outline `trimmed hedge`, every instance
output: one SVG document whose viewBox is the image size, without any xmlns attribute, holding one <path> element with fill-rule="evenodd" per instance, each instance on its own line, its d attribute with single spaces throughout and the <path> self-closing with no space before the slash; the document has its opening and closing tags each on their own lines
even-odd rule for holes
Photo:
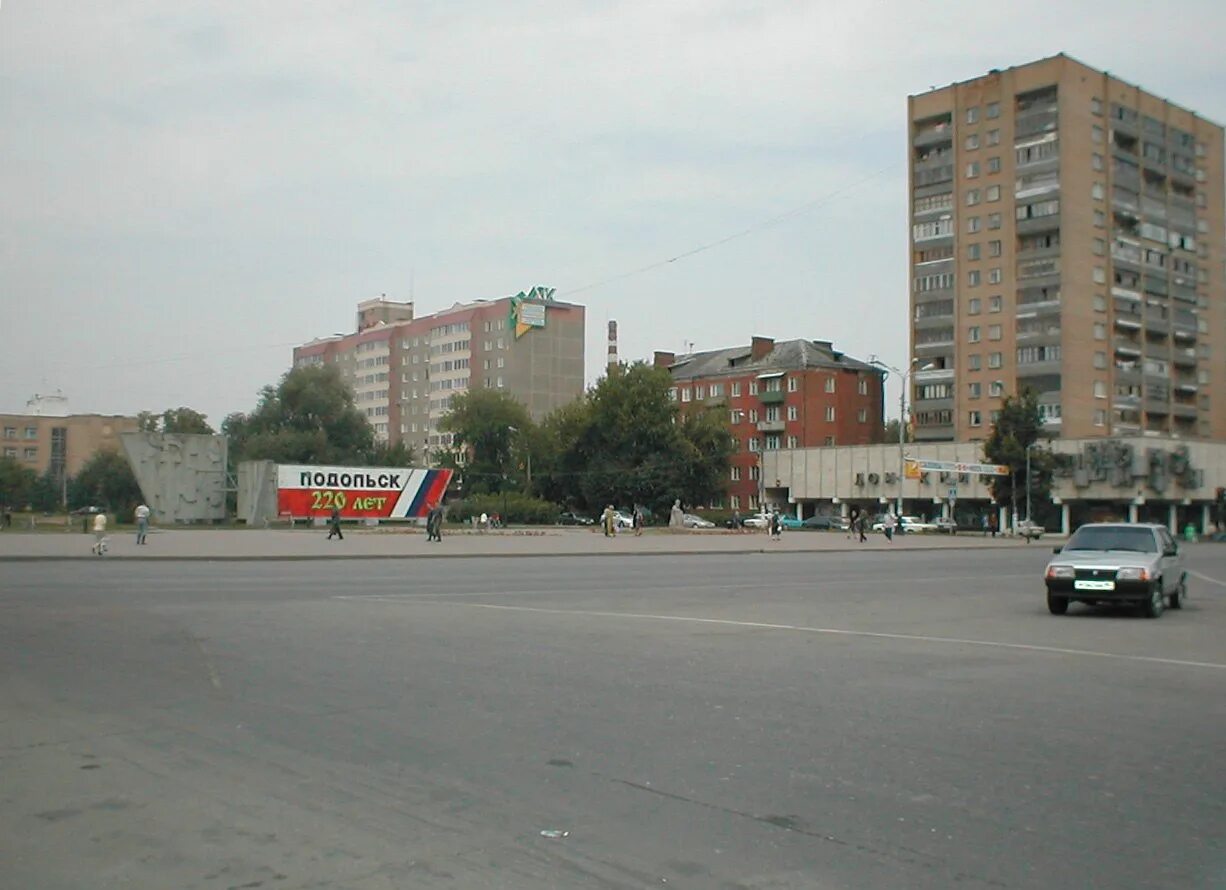
<svg viewBox="0 0 1226 890">
<path fill-rule="evenodd" d="M 561 510 L 556 504 L 521 494 L 508 492 L 505 498 L 500 494 L 476 495 L 446 506 L 446 514 L 448 521 L 456 523 L 468 523 L 473 516 L 500 514 L 504 523 L 546 525 L 551 525 L 556 522 Z"/>
</svg>

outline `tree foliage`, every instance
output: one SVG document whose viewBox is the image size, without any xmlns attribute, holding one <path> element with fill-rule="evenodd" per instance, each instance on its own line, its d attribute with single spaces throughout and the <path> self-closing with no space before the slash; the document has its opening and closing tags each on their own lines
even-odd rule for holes
<svg viewBox="0 0 1226 890">
<path fill-rule="evenodd" d="M 272 460 L 284 463 L 358 465 L 370 462 L 375 454 L 374 431 L 361 410 L 356 407 L 353 390 L 342 379 L 338 370 L 329 364 L 291 369 L 277 385 L 262 388 L 256 409 L 249 414 L 235 413 L 226 417 L 221 429 L 229 438 L 233 460 Z"/>
<path fill-rule="evenodd" d="M 186 434 L 214 434 L 214 430 L 203 414 L 187 407 L 181 407 L 166 410 L 160 415 L 145 410 L 137 415 L 138 427 L 141 431 Z"/>
<path fill-rule="evenodd" d="M 73 508 L 93 505 L 103 507 L 121 517 L 129 517 L 142 498 L 141 492 L 127 459 L 116 451 L 105 449 L 96 452 L 68 483 L 69 506 Z"/>
<path fill-rule="evenodd" d="M 517 487 L 520 473 L 517 451 L 525 447 L 522 441 L 530 435 L 532 424 L 528 410 L 510 394 L 498 389 L 472 389 L 453 398 L 451 411 L 441 422 L 440 429 L 453 433 L 453 447 L 467 453 L 468 458 L 464 472 L 465 494 L 501 491 L 505 488 Z"/>
<path fill-rule="evenodd" d="M 1005 398 L 991 434 L 984 444 L 984 455 L 988 462 L 1010 466 L 1010 475 L 991 477 L 990 486 L 994 497 L 1000 504 L 1010 504 L 1015 507 L 1024 503 L 1027 487 L 1027 451 L 1029 447 L 1031 476 L 1029 483 L 1032 502 L 1049 502 L 1053 471 L 1056 461 L 1050 451 L 1036 446 L 1045 438 L 1042 428 L 1042 420 L 1035 391 L 1027 386 L 1019 394 Z"/>
<path fill-rule="evenodd" d="M 689 505 L 704 504 L 724 496 L 730 459 L 735 447 L 726 427 L 724 411 L 714 408 L 681 414 L 669 393 L 673 383 L 668 371 L 639 363 L 603 378 L 580 400 L 557 409 L 541 423 L 538 434 L 531 437 L 533 464 L 533 492 L 552 501 L 595 511 L 610 503 L 622 507 L 642 505 L 657 513 L 665 513 L 676 498 Z"/>
<path fill-rule="evenodd" d="M 13 457 L 3 456 L 0 459 L 0 505 L 20 509 L 30 504 L 37 481 L 37 474 Z"/>
</svg>

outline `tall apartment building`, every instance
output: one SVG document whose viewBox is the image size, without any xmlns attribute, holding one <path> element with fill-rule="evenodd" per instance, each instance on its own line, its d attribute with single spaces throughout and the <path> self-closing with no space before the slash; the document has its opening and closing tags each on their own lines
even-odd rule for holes
<svg viewBox="0 0 1226 890">
<path fill-rule="evenodd" d="M 909 98 L 911 249 L 911 329 L 913 421 L 919 440 L 986 439 L 1004 397 L 1027 386 L 1036 390 L 1048 431 L 1067 438 L 1141 434 L 1226 438 L 1226 284 L 1224 278 L 1223 128 L 1189 111 L 1062 54 Z"/>
<path fill-rule="evenodd" d="M 580 396 L 584 388 L 584 306 L 553 300 L 550 289 L 536 288 L 526 294 L 494 300 L 475 300 L 426 316 L 414 317 L 412 303 L 399 303 L 380 298 L 360 303 L 357 312 L 357 332 L 320 339 L 293 349 L 294 367 L 332 362 L 354 389 L 358 407 L 364 410 L 379 440 L 411 444 L 420 454 L 451 446 L 450 435 L 439 431 L 439 424 L 450 409 L 453 396 L 477 387 L 503 389 L 522 401 L 535 420 Z"/>
<path fill-rule="evenodd" d="M 753 337 L 749 345 L 677 356 L 670 352 L 654 352 L 654 366 L 668 368 L 674 382 L 673 397 L 684 411 L 716 406 L 728 412 L 729 430 L 738 446 L 732 459 L 728 489 L 730 509 L 755 510 L 761 507 L 762 490 L 775 484 L 760 477 L 762 452 L 820 446 L 867 444 L 879 441 L 883 427 L 883 375 L 881 369 L 836 351 L 828 341 L 791 340 L 778 342 L 766 337 Z"/>
</svg>

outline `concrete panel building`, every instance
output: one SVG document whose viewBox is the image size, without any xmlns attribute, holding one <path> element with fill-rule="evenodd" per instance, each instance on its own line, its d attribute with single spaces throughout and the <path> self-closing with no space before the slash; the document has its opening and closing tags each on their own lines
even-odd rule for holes
<svg viewBox="0 0 1226 890">
<path fill-rule="evenodd" d="M 0 454 L 13 458 L 40 475 L 49 471 L 61 481 L 64 473 L 70 477 L 78 473 L 93 454 L 102 449 L 121 452 L 121 433 L 138 430 L 138 418 L 117 415 L 79 414 L 56 416 L 41 414 L 2 414 L 0 418 Z"/>
<path fill-rule="evenodd" d="M 334 363 L 355 389 L 358 407 L 365 412 L 379 439 L 392 442 L 403 441 L 423 454 L 450 447 L 450 436 L 437 428 L 456 395 L 478 387 L 504 390 L 523 402 L 535 420 L 582 395 L 584 387 L 585 307 L 552 299 L 552 289 L 538 288 L 512 297 L 459 303 L 431 315 L 414 317 L 412 303 L 395 303 L 382 298 L 358 304 L 358 331 L 317 340 L 294 349 L 294 366 Z"/>
<path fill-rule="evenodd" d="M 1072 438 L 1141 435 L 1226 439 L 1226 282 L 1223 277 L 1224 247 L 1223 128 L 1194 112 L 1062 54 L 909 97 L 911 350 L 917 368 L 912 381 L 915 437 L 920 440 L 976 440 L 986 438 L 1003 398 L 1029 385 L 1037 392 L 1049 433 Z"/>
</svg>

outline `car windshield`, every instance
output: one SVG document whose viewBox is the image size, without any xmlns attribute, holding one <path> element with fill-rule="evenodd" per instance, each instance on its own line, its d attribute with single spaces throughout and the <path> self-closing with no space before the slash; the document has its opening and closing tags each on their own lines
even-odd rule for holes
<svg viewBox="0 0 1226 890">
<path fill-rule="evenodd" d="M 1150 529 L 1114 526 L 1100 526 L 1098 527 L 1083 527 L 1076 532 L 1064 549 L 1068 550 L 1121 551 L 1130 551 L 1148 553 L 1156 552 L 1158 548 L 1153 534 Z"/>
</svg>

